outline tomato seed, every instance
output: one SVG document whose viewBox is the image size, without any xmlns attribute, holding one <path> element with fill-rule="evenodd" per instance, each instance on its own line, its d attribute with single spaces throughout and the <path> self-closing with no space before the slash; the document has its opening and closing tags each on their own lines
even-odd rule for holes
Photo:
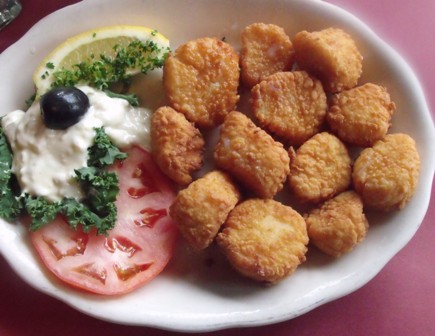
<svg viewBox="0 0 435 336">
<path fill-rule="evenodd" d="M 124 237 L 119 237 L 117 238 L 107 238 L 106 237 L 104 246 L 109 252 L 113 253 L 117 250 L 121 251 L 122 252 L 127 253 L 130 258 L 134 255 L 135 252 L 143 250 L 139 247 L 139 246 L 135 244 L 128 239 Z"/>
<path fill-rule="evenodd" d="M 139 178 L 141 177 L 143 172 L 141 168 L 142 167 L 136 167 L 136 168 L 133 173 L 132 177 L 135 178 Z"/>
<path fill-rule="evenodd" d="M 142 164 L 138 166 L 137 166 L 132 175 L 133 178 L 140 179 L 142 184 L 144 188 L 148 189 L 150 193 L 159 191 L 159 189 L 156 184 L 156 182 L 152 177 L 154 176 L 152 171 L 151 173 L 148 168 L 143 164 Z"/>
<path fill-rule="evenodd" d="M 116 262 L 113 266 L 118 278 L 123 281 L 127 281 L 128 280 L 137 274 L 143 271 L 145 271 L 154 263 L 147 263 L 139 265 L 135 264 L 129 267 L 123 268 L 118 264 Z"/>
<path fill-rule="evenodd" d="M 72 269 L 74 271 L 87 276 L 91 278 L 95 279 L 104 285 L 106 281 L 107 276 L 107 272 L 105 269 L 99 270 L 96 268 L 94 263 L 88 263 Z"/>
<path fill-rule="evenodd" d="M 139 189 L 131 187 L 131 188 L 127 189 L 129 190 L 127 191 L 129 196 L 134 199 L 138 199 L 143 197 L 147 194 L 149 193 L 147 188 L 141 188 Z"/>
<path fill-rule="evenodd" d="M 49 249 L 53 255 L 57 260 L 59 260 L 65 257 L 70 256 L 83 255 L 84 252 L 86 248 L 87 240 L 87 236 L 84 238 L 77 237 L 75 238 L 70 239 L 75 242 L 75 246 L 70 248 L 64 252 L 57 248 L 58 242 L 54 239 L 50 238 L 46 236 L 43 236 L 43 240 L 47 245 Z"/>
<path fill-rule="evenodd" d="M 167 216 L 167 210 L 165 209 L 160 209 L 158 210 L 150 208 L 145 208 L 140 211 L 141 212 L 139 213 L 143 215 L 140 220 L 135 220 L 134 223 L 138 226 L 146 226 L 150 228 L 154 227 L 155 223 L 161 218 Z"/>
</svg>

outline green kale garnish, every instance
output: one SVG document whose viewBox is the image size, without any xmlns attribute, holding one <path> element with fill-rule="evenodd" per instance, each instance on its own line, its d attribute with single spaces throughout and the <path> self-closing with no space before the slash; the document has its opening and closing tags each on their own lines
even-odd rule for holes
<svg viewBox="0 0 435 336">
<path fill-rule="evenodd" d="M 102 127 L 95 129 L 96 133 L 94 144 L 88 148 L 88 161 L 87 163 L 89 167 L 93 167 L 102 168 L 112 164 L 118 159 L 122 160 L 126 158 L 127 154 L 122 152 L 115 146 L 113 144 Z"/>
<path fill-rule="evenodd" d="M 15 182 L 15 177 L 11 171 L 12 161 L 12 153 L 2 128 L 0 126 L 0 217 L 10 221 L 17 219 L 21 213 L 22 203 L 16 193 Z"/>
<path fill-rule="evenodd" d="M 101 218 L 101 223 L 95 224 L 100 234 L 114 227 L 116 219 L 116 210 L 115 203 L 119 190 L 119 182 L 116 173 L 101 170 L 94 167 L 86 167 L 76 171 L 77 178 L 86 194 L 86 198 L 83 201 L 89 208 L 92 211 Z"/>
<path fill-rule="evenodd" d="M 97 234 L 106 234 L 108 230 L 112 229 L 114 227 L 117 217 L 116 207 L 114 203 L 108 203 L 106 206 L 106 214 L 102 216 L 96 213 L 88 206 L 80 202 L 73 198 L 66 198 L 61 201 L 61 211 L 67 219 L 70 226 L 76 229 L 78 225 L 82 226 L 84 232 L 89 232 L 93 228 L 97 228 Z"/>
<path fill-rule="evenodd" d="M 0 183 L 3 185 L 9 183 L 10 175 L 11 177 L 12 154 L 8 143 L 5 135 L 4 134 L 3 130 L 0 126 Z"/>
<path fill-rule="evenodd" d="M 48 223 L 54 220 L 60 211 L 60 204 L 57 202 L 50 202 L 43 197 L 33 197 L 29 195 L 23 195 L 24 202 L 24 206 L 26 211 L 32 219 L 30 225 L 30 230 L 35 231 L 39 229 Z"/>
<path fill-rule="evenodd" d="M 21 199 L 10 189 L 12 188 L 2 186 L 0 193 L 0 217 L 8 221 L 13 221 L 17 219 L 21 214 L 22 206 Z"/>
<path fill-rule="evenodd" d="M 104 211 L 104 206 L 108 203 L 114 202 L 119 192 L 119 182 L 116 173 L 101 170 L 95 167 L 85 167 L 75 171 L 77 180 L 81 183 L 83 189 L 88 196 L 88 199 L 97 211 Z"/>
</svg>

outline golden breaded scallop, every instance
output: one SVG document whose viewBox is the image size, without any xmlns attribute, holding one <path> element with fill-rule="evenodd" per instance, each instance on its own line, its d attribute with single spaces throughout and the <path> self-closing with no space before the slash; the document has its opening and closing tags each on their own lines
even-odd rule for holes
<svg viewBox="0 0 435 336">
<path fill-rule="evenodd" d="M 220 137 L 214 151 L 214 157 L 216 165 L 222 169 L 227 171 L 242 183 L 250 190 L 255 192 L 259 196 L 263 198 L 272 198 L 277 192 L 281 190 L 289 172 L 289 156 L 281 143 L 274 141 L 272 137 L 258 127 L 245 115 L 236 111 L 232 111 L 225 119 L 220 131 Z"/>
<path fill-rule="evenodd" d="M 152 153 L 157 164 L 164 173 L 178 184 L 183 185 L 189 184 L 192 180 L 191 174 L 202 167 L 203 161 L 203 155 L 205 143 L 200 131 L 181 114 L 170 107 L 161 107 L 154 112 L 151 121 L 151 131 Z"/>
<path fill-rule="evenodd" d="M 218 244 L 228 259 L 230 263 L 238 272 L 254 280 L 274 283 L 293 273 L 296 269 L 306 258 L 308 239 L 305 221 L 301 215 L 290 207 L 273 200 L 251 199 L 240 204 L 230 213 L 222 231 L 218 234 L 217 239 Z"/>
<path fill-rule="evenodd" d="M 240 194 L 237 188 L 228 175 L 220 171 L 213 171 L 191 183 L 187 188 L 180 191 L 170 208 L 170 214 L 175 223 L 182 235 L 190 245 L 199 250 L 204 249 L 209 246 L 214 239 L 220 228 L 225 221 L 230 211 L 235 207 L 239 200 Z"/>
<path fill-rule="evenodd" d="M 251 87 L 255 85 L 268 76 L 274 73 L 282 71 L 286 71 L 291 69 L 294 61 L 294 53 L 293 46 L 288 35 L 285 33 L 284 29 L 274 24 L 255 23 L 246 27 L 242 32 L 242 44 L 240 56 L 241 74 L 242 81 L 246 86 Z"/>
<path fill-rule="evenodd" d="M 350 251 L 365 238 L 369 225 L 366 217 L 363 211 L 363 204 L 361 199 L 357 193 L 353 191 L 346 191 L 325 202 L 320 206 L 310 211 L 305 217 L 310 242 L 312 243 L 322 251 L 330 256 L 338 257 Z"/>
<path fill-rule="evenodd" d="M 326 200 L 343 191 L 349 187 L 351 180 L 351 159 L 347 149 L 343 143 L 335 136 L 326 132 L 316 134 L 294 152 L 292 148 L 289 151 L 292 158 L 290 175 L 289 176 L 289 184 L 294 194 L 302 201 L 316 203 Z"/>
<path fill-rule="evenodd" d="M 194 122 L 197 127 L 209 128 L 221 123 L 227 114 L 235 108 L 239 98 L 237 90 L 239 83 L 239 58 L 232 46 L 216 38 L 207 37 L 190 41 L 177 48 L 173 54 L 168 57 L 165 63 L 163 75 L 164 86 L 172 107 L 184 114 L 188 120 Z"/>
<path fill-rule="evenodd" d="M 316 76 L 323 82 L 325 90 L 333 93 L 352 88 L 356 86 L 362 72 L 362 57 L 352 37 L 341 29 L 333 28 L 329 28 L 319 31 L 312 32 L 302 31 L 296 34 L 293 40 L 296 61 L 300 68 L 309 72 Z"/>
<path fill-rule="evenodd" d="M 355 190 L 361 195 L 365 206 L 378 210 L 389 211 L 403 208 L 408 202 L 414 194 L 418 181 L 420 169 L 420 159 L 415 142 L 409 135 L 397 133 L 398 134 L 387 134 L 385 138 L 375 143 L 374 147 L 364 149 L 355 161 L 353 171 L 353 182 Z"/>
<path fill-rule="evenodd" d="M 252 95 L 251 100 L 253 111 L 261 127 L 265 128 L 283 138 L 293 145 L 299 145 L 301 144 L 319 131 L 324 121 L 327 108 L 327 100 L 320 81 L 311 76 L 306 71 L 298 71 L 294 72 L 279 72 L 268 77 L 251 89 Z"/>
<path fill-rule="evenodd" d="M 386 88 L 370 83 L 368 83 L 361 86 L 336 94 L 332 97 L 330 107 L 327 114 L 327 121 L 333 132 L 343 141 L 350 144 L 365 147 L 371 146 L 377 141 L 383 138 L 387 132 L 390 126 L 390 121 L 395 109 L 395 105 L 391 100 Z"/>
</svg>

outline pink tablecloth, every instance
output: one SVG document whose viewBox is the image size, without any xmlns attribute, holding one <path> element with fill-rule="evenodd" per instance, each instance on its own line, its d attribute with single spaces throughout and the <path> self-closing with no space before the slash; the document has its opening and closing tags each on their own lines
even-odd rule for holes
<svg viewBox="0 0 435 336">
<path fill-rule="evenodd" d="M 403 336 L 408 335 L 435 335 L 435 269 L 434 264 L 435 242 L 435 198 L 433 190 L 430 208 L 420 229 L 408 245 L 390 261 L 384 269 L 367 285 L 350 295 L 322 306 L 298 318 L 274 325 L 249 329 L 235 329 L 215 332 L 211 335 L 239 335 L 245 333 L 251 335 L 332 335 L 336 336 L 361 335 Z M 147 328 L 117 325 L 95 319 L 82 314 L 62 303 L 32 289 L 15 275 L 4 259 L 0 257 L 0 336 L 21 335 L 75 335 L 130 335 L 168 335 L 173 333 Z M 431 0 L 330 0 L 331 3 L 336 4 L 354 13 L 371 26 L 374 31 L 399 51 L 414 69 L 425 90 L 430 108 L 435 108 L 435 45 L 434 41 L 435 27 L 435 1 Z M 0 52 L 14 42 L 42 17 L 59 8 L 77 2 L 73 0 L 23 0 L 23 11 L 19 18 L 0 33 Z"/>
</svg>

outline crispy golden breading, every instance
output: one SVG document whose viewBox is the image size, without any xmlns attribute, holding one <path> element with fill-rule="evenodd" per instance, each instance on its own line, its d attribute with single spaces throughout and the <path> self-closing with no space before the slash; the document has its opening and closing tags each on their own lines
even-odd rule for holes
<svg viewBox="0 0 435 336">
<path fill-rule="evenodd" d="M 414 194 L 418 181 L 420 169 L 420 159 L 415 142 L 409 135 L 397 133 L 398 134 L 387 134 L 384 139 L 380 140 L 371 148 L 364 149 L 354 163 L 353 174 L 353 182 L 355 189 L 361 196 L 365 206 L 378 210 L 389 211 L 403 208 L 408 202 Z"/>
<path fill-rule="evenodd" d="M 217 242 L 233 267 L 242 274 L 254 280 L 275 283 L 293 272 L 304 261 L 307 250 L 308 239 L 305 222 L 302 216 L 290 207 L 273 200 L 251 199 L 240 204 L 230 213 L 222 231 L 217 235 Z"/>
<path fill-rule="evenodd" d="M 341 29 L 333 28 L 329 28 L 320 31 L 312 32 L 302 31 L 296 34 L 293 40 L 296 61 L 299 67 L 311 73 L 317 77 L 323 82 L 325 90 L 329 92 L 337 92 L 355 87 L 362 73 L 362 57 L 352 37 Z"/>
<path fill-rule="evenodd" d="M 301 144 L 319 131 L 325 119 L 327 107 L 327 100 L 321 82 L 304 71 L 297 71 L 295 72 L 279 72 L 268 77 L 251 89 L 252 95 L 251 100 L 253 111 L 261 127 L 265 128 L 289 141 L 293 145 L 299 145 Z"/>
<path fill-rule="evenodd" d="M 192 180 L 191 174 L 202 167 L 205 142 L 199 130 L 186 119 L 184 115 L 176 111 L 170 107 L 161 107 L 154 112 L 151 122 L 151 131 L 152 153 L 157 164 L 164 173 L 173 180 L 180 185 L 184 185 L 189 184 Z"/>
<path fill-rule="evenodd" d="M 240 55 L 241 75 L 242 82 L 248 87 L 252 87 L 271 74 L 282 71 L 286 71 L 291 69 L 294 61 L 294 53 L 293 46 L 288 35 L 285 33 L 284 29 L 274 24 L 255 23 L 246 27 L 242 32 L 242 46 Z"/>
<path fill-rule="evenodd" d="M 187 188 L 180 191 L 170 208 L 170 214 L 182 235 L 190 245 L 199 250 L 204 249 L 209 246 L 214 239 L 220 228 L 225 221 L 230 211 L 235 207 L 239 200 L 240 194 L 237 188 L 228 175 L 220 171 L 213 171 L 191 183 Z"/>
<path fill-rule="evenodd" d="M 305 217 L 310 242 L 312 243 L 322 251 L 330 256 L 338 257 L 350 251 L 365 238 L 369 225 L 366 217 L 363 211 L 363 204 L 361 199 L 357 193 L 353 191 L 346 191 L 325 202 L 320 206 L 310 211 Z"/>
<path fill-rule="evenodd" d="M 231 174 L 250 190 L 255 192 L 259 196 L 263 198 L 272 198 L 278 191 L 282 189 L 284 183 L 289 172 L 289 156 L 281 143 L 274 141 L 272 137 L 258 127 L 245 115 L 236 111 L 232 111 L 225 119 L 220 131 L 220 137 L 214 152 L 214 157 L 216 165 L 222 169 L 227 171 Z"/>
<path fill-rule="evenodd" d="M 197 127 L 209 128 L 221 123 L 227 114 L 235 108 L 239 98 L 237 90 L 239 83 L 239 58 L 232 46 L 216 38 L 206 38 L 195 39 L 177 48 L 173 54 L 168 57 L 165 63 L 163 76 L 164 86 L 172 107 L 184 114 L 188 120 L 194 122 Z"/>
<path fill-rule="evenodd" d="M 292 158 L 291 163 L 291 169 L 289 177 L 289 184 L 291 189 L 298 199 L 304 202 L 310 202 L 315 203 L 323 201 L 345 190 L 349 187 L 351 180 L 351 159 L 347 149 L 343 143 L 335 136 L 326 132 L 322 132 L 317 134 L 310 139 L 297 149 L 295 154 L 291 148 L 289 152 Z"/>
<path fill-rule="evenodd" d="M 377 141 L 383 138 L 387 132 L 390 126 L 390 121 L 395 109 L 395 105 L 391 100 L 386 88 L 370 83 L 368 83 L 361 86 L 336 94 L 332 97 L 330 107 L 327 113 L 327 121 L 333 132 L 343 141 L 350 144 L 365 147 L 371 146 Z"/>
</svg>

